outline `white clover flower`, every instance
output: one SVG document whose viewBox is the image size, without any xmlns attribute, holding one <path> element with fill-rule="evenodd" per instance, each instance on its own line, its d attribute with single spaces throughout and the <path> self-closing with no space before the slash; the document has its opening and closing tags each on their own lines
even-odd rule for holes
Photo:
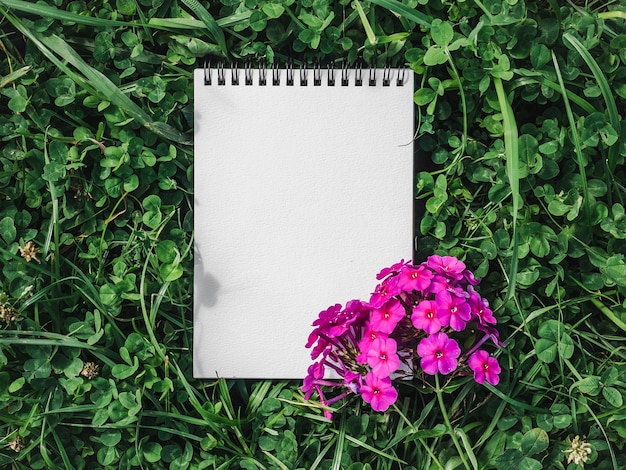
<svg viewBox="0 0 626 470">
<path fill-rule="evenodd" d="M 581 440 L 577 434 L 570 443 L 570 448 L 563 451 L 565 454 L 569 454 L 567 459 L 567 463 L 574 463 L 583 467 L 592 452 L 591 444 Z"/>
</svg>

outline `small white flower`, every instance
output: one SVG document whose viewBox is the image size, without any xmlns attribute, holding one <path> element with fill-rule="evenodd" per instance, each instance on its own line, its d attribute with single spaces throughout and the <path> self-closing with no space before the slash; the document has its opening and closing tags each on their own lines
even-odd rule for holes
<svg viewBox="0 0 626 470">
<path fill-rule="evenodd" d="M 18 247 L 21 256 L 28 262 L 32 260 L 38 263 L 42 262 L 36 257 L 40 253 L 40 249 L 31 241 L 28 241 L 23 247 L 21 246 Z"/>
<path fill-rule="evenodd" d="M 18 436 L 8 443 L 8 447 L 12 450 L 17 453 L 21 452 L 24 448 L 24 444 L 22 440 L 19 436 Z"/>
<path fill-rule="evenodd" d="M 563 451 L 565 454 L 569 454 L 567 459 L 567 463 L 574 463 L 583 467 L 592 452 L 591 444 L 581 440 L 577 434 L 570 443 L 570 448 Z"/>
</svg>

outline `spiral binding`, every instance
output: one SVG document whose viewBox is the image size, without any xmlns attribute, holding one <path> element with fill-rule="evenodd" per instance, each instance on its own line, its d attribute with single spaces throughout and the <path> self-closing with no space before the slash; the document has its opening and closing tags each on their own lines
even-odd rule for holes
<svg viewBox="0 0 626 470">
<path fill-rule="evenodd" d="M 240 85 L 249 86 L 254 84 L 255 71 L 258 72 L 258 86 L 266 86 L 270 75 L 272 86 L 280 86 L 283 78 L 282 70 L 285 70 L 284 85 L 289 86 L 294 86 L 296 78 L 293 61 L 287 61 L 282 68 L 279 63 L 274 63 L 269 69 L 262 64 L 258 66 L 251 62 L 246 62 L 242 69 L 238 63 L 234 62 L 228 66 L 222 62 L 212 65 L 209 61 L 204 64 L 204 83 L 209 86 L 215 84 L 222 86 L 226 85 L 227 79 L 227 68 L 230 72 L 230 84 L 234 86 Z M 387 65 L 382 69 L 382 78 L 377 76 L 379 69 L 370 67 L 365 81 L 362 64 L 356 63 L 353 69 L 354 73 L 353 86 L 363 86 L 364 82 L 371 86 L 376 86 L 380 78 L 383 87 L 387 87 L 395 83 L 396 86 L 404 86 L 408 81 L 410 75 L 406 68 L 397 68 Z M 338 81 L 340 86 L 349 86 L 351 82 L 350 77 L 351 70 L 345 60 L 339 68 L 332 65 L 327 65 L 326 86 L 336 86 Z M 323 80 L 322 65 L 318 61 L 310 68 L 300 64 L 298 76 L 300 86 L 308 86 L 311 82 L 308 75 L 312 70 L 312 86 L 321 86 Z M 213 71 L 216 71 L 216 84 L 213 78 Z M 243 70 L 243 81 L 240 81 L 240 75 Z M 398 70 L 394 81 L 394 70 Z"/>
</svg>

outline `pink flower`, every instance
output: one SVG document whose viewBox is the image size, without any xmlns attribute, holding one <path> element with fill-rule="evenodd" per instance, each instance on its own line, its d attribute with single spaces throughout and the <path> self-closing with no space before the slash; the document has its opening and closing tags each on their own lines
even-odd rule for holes
<svg viewBox="0 0 626 470">
<path fill-rule="evenodd" d="M 438 310 L 436 301 L 426 300 L 422 300 L 418 305 L 414 307 L 411 317 L 412 324 L 417 329 L 421 329 L 430 335 L 439 332 L 442 327 L 449 325 L 450 316 L 448 311 L 444 309 Z"/>
<path fill-rule="evenodd" d="M 496 358 L 490 357 L 487 351 L 482 350 L 478 350 L 468 358 L 468 364 L 474 373 L 474 378 L 477 383 L 483 384 L 485 380 L 492 385 L 495 386 L 499 383 L 499 375 L 501 371 L 501 368 Z"/>
<path fill-rule="evenodd" d="M 463 276 L 469 285 L 473 286 L 477 285 L 481 282 L 473 276 L 475 275 L 471 272 L 471 271 L 466 269 L 463 273 Z"/>
<path fill-rule="evenodd" d="M 327 309 L 319 313 L 318 318 L 312 324 L 312 326 L 318 326 L 310 334 L 307 341 L 306 348 L 311 347 L 320 336 L 320 334 L 325 334 L 341 310 L 341 304 L 336 304 L 333 306 L 331 306 Z"/>
<path fill-rule="evenodd" d="M 405 315 L 405 310 L 399 300 L 392 298 L 379 308 L 372 310 L 370 314 L 370 324 L 373 329 L 381 333 L 389 334 L 393 331 L 397 324 Z"/>
<path fill-rule="evenodd" d="M 384 268 L 377 274 L 376 279 L 380 280 L 386 277 L 387 275 L 392 274 L 396 274 L 402 267 L 405 263 L 403 258 L 401 261 L 389 267 L 385 268 Z"/>
<path fill-rule="evenodd" d="M 456 331 L 460 331 L 464 329 L 467 321 L 469 321 L 471 317 L 471 308 L 464 298 L 457 296 L 446 290 L 442 290 L 436 294 L 437 312 L 438 315 L 444 318 L 447 316 L 449 319 L 449 324 L 452 329 Z"/>
<path fill-rule="evenodd" d="M 429 336 L 421 340 L 417 347 L 417 353 L 421 358 L 420 365 L 426 374 L 434 375 L 438 372 L 446 375 L 455 370 L 458 364 L 458 358 L 461 352 L 459 346 L 455 340 L 451 339 L 444 333 L 440 332 Z"/>
<path fill-rule="evenodd" d="M 317 382 L 324 377 L 324 368 L 323 361 L 322 361 L 311 364 L 308 368 L 308 374 L 305 378 L 301 390 L 305 393 L 304 397 L 305 401 L 309 399 L 314 389 Z"/>
<path fill-rule="evenodd" d="M 360 364 L 367 364 L 367 353 L 370 349 L 374 341 L 379 338 L 385 338 L 388 336 L 375 330 L 371 327 L 369 321 L 365 325 L 365 331 L 363 331 L 363 336 L 359 342 L 359 348 L 360 354 L 356 357 L 356 361 Z"/>
<path fill-rule="evenodd" d="M 425 291 L 429 286 L 434 273 L 423 265 L 417 267 L 409 265 L 403 267 L 398 275 L 398 287 L 405 291 L 414 291 L 412 290 Z"/>
<path fill-rule="evenodd" d="M 370 305 L 374 308 L 379 308 L 390 299 L 401 292 L 397 285 L 397 276 L 386 278 L 383 282 L 376 286 L 374 293 L 370 296 Z"/>
<path fill-rule="evenodd" d="M 358 344 L 358 346 L 360 353 L 356 358 L 357 362 L 362 364 L 367 363 L 367 353 L 371 347 L 372 343 L 378 338 L 385 338 L 388 336 L 377 331 L 372 328 L 370 322 L 366 322 L 366 325 L 361 339 Z"/>
<path fill-rule="evenodd" d="M 392 385 L 390 377 L 379 377 L 370 371 L 365 378 L 365 384 L 361 386 L 360 391 L 364 401 L 370 404 L 373 410 L 384 412 L 397 400 L 398 394 L 397 390 Z"/>
<path fill-rule="evenodd" d="M 439 274 L 434 275 L 428 288 L 427 292 L 435 295 L 439 292 L 445 290 L 453 290 L 454 288 L 455 279 Z"/>
<path fill-rule="evenodd" d="M 463 277 L 463 273 L 466 268 L 466 265 L 455 257 L 449 256 L 432 255 L 427 260 L 427 266 L 434 270 L 436 272 L 458 280 Z"/>
<path fill-rule="evenodd" d="M 330 352 L 332 345 L 330 342 L 322 338 L 318 338 L 317 342 L 314 347 L 311 351 L 311 358 L 314 360 L 318 358 L 323 353 L 327 355 Z"/>
<path fill-rule="evenodd" d="M 372 369 L 372 373 L 379 377 L 384 377 L 389 375 L 398 369 L 400 361 L 396 352 L 397 350 L 397 344 L 395 340 L 390 338 L 378 338 L 372 342 L 372 344 L 366 354 L 367 359 L 367 363 Z"/>
<path fill-rule="evenodd" d="M 344 385 L 353 393 L 358 393 L 362 385 L 362 381 L 363 377 L 359 374 L 355 373 L 356 372 L 346 371 L 344 378 Z"/>
<path fill-rule="evenodd" d="M 328 322 L 324 331 L 329 338 L 336 338 L 342 336 L 349 328 L 351 324 L 360 319 L 362 315 L 367 315 L 368 309 L 361 301 L 355 300 L 351 300 L 346 305 L 344 309 L 338 313 Z"/>
<path fill-rule="evenodd" d="M 496 324 L 496 320 L 491 309 L 489 307 L 488 301 L 480 296 L 473 288 L 472 286 L 468 286 L 468 291 L 470 294 L 468 301 L 471 309 L 471 313 L 478 318 L 479 322 L 484 325 L 489 324 Z"/>
</svg>

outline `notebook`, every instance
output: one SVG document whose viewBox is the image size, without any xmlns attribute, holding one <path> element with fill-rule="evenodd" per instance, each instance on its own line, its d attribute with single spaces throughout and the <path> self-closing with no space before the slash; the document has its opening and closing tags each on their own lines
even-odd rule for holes
<svg viewBox="0 0 626 470">
<path fill-rule="evenodd" d="M 194 161 L 194 298 L 193 371 L 196 378 L 298 379 L 304 377 L 311 362 L 310 351 L 305 347 L 312 323 L 326 307 L 356 298 L 368 299 L 376 284 L 376 275 L 382 268 L 412 257 L 414 242 L 413 217 L 414 185 L 413 181 L 414 129 L 413 80 L 411 71 L 393 68 L 373 69 L 313 67 L 307 70 L 289 67 L 268 69 L 205 67 L 194 71 L 195 114 Z"/>
</svg>

